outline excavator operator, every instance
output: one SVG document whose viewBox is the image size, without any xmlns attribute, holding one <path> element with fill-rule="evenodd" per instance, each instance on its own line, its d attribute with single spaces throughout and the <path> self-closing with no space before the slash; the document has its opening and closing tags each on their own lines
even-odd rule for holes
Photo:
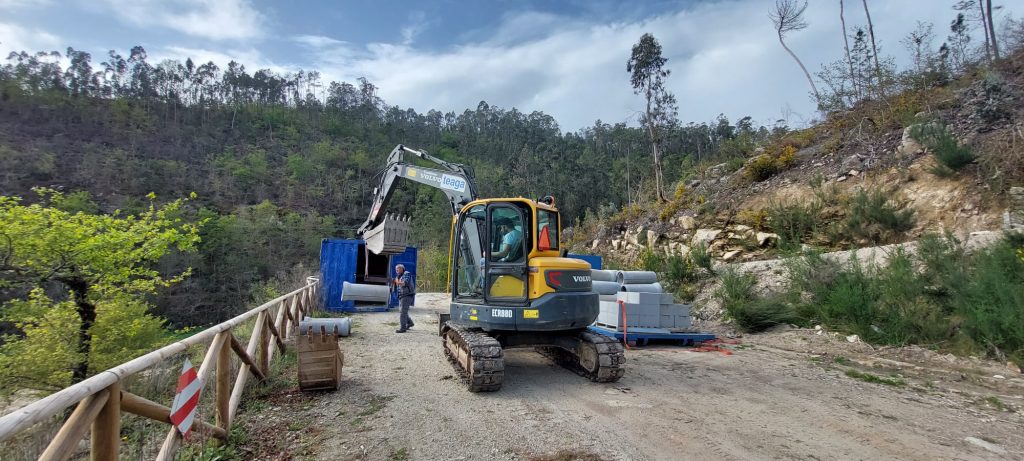
<svg viewBox="0 0 1024 461">
<path fill-rule="evenodd" d="M 503 236 L 501 242 L 499 250 L 491 254 L 492 261 L 514 261 L 518 259 L 522 256 L 522 246 L 523 232 L 516 227 L 511 219 L 503 219 L 497 223 L 498 234 Z"/>
</svg>

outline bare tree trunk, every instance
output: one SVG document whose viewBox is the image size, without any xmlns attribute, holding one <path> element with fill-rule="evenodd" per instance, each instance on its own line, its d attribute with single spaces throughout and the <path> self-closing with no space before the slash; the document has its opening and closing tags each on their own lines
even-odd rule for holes
<svg viewBox="0 0 1024 461">
<path fill-rule="evenodd" d="M 987 10 L 984 16 L 987 17 L 988 27 L 991 38 L 991 44 L 994 57 L 997 61 L 1000 57 L 995 30 L 994 18 L 992 13 L 993 9 L 991 0 L 986 0 L 986 8 Z"/>
<path fill-rule="evenodd" d="M 880 97 L 884 95 L 884 91 L 882 79 L 882 75 L 875 38 L 873 31 L 873 25 L 867 3 L 867 0 L 862 0 L 868 24 L 868 30 L 873 52 L 873 58 L 875 65 L 877 83 Z"/>
<path fill-rule="evenodd" d="M 816 101 L 820 106 L 821 102 L 821 97 L 811 76 L 801 61 L 790 49 L 784 42 L 781 30 L 778 33 L 780 43 L 788 53 L 798 64 L 802 70 L 810 85 L 814 94 Z"/>
<path fill-rule="evenodd" d="M 88 300 L 87 294 L 88 290 L 88 283 L 80 278 L 74 277 L 60 279 L 71 291 L 80 323 L 77 338 L 76 350 L 81 356 L 80 361 L 73 366 L 71 384 L 75 384 L 85 380 L 88 376 L 91 348 L 92 334 L 91 329 L 96 320 L 96 306 Z"/>
<path fill-rule="evenodd" d="M 850 80 L 854 90 L 855 95 L 855 99 L 859 100 L 862 97 L 858 83 L 854 75 L 854 69 L 849 47 L 847 30 L 844 15 L 844 1 L 840 0 L 840 16 L 844 41 L 844 49 L 846 58 L 848 63 Z"/>
<path fill-rule="evenodd" d="M 651 101 L 653 96 L 651 90 L 646 91 L 646 123 L 652 144 L 652 151 L 655 173 L 656 196 L 659 202 L 666 201 L 662 188 L 662 172 L 658 144 L 659 143 L 654 126 L 654 118 L 652 114 Z"/>
<path fill-rule="evenodd" d="M 983 27 L 983 31 L 985 39 L 985 49 L 987 62 L 991 63 L 993 59 L 990 38 L 990 31 L 991 25 L 986 14 L 985 4 L 980 0 L 979 0 L 978 4 L 980 11 L 980 17 Z"/>
</svg>

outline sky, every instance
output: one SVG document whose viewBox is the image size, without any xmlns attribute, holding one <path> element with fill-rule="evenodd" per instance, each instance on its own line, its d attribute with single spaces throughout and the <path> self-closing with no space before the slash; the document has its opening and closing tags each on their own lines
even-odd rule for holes
<svg viewBox="0 0 1024 461">
<path fill-rule="evenodd" d="M 433 109 L 456 112 L 476 108 L 480 101 L 525 112 L 542 111 L 555 117 L 563 130 L 574 131 L 596 122 L 636 124 L 644 103 L 632 90 L 626 68 L 632 47 L 646 31 L 653 34 L 661 44 L 671 71 L 666 83 L 679 102 L 679 119 L 685 123 L 711 121 L 722 112 L 733 120 L 749 115 L 765 126 L 782 119 L 792 127 L 808 123 L 815 115 L 805 76 L 778 42 L 768 15 L 773 0 L 630 0 L 441 0 L 437 1 L 271 0 L 0 0 L 0 57 L 12 51 L 64 50 L 69 46 L 92 53 L 95 66 L 113 49 L 125 55 L 133 45 L 144 45 L 151 61 L 192 57 L 197 64 L 211 60 L 223 68 L 233 58 L 251 71 L 263 68 L 284 72 L 319 70 L 326 81 L 350 81 L 365 77 L 379 87 L 379 94 L 389 104 L 424 112 Z M 869 0 L 878 45 L 901 66 L 910 60 L 900 41 L 921 21 L 934 23 L 939 47 L 955 14 L 952 0 Z M 787 36 L 787 43 L 812 72 L 841 56 L 843 44 L 838 1 L 812 0 L 805 15 L 810 27 Z M 845 18 L 849 28 L 866 23 L 861 1 L 846 0 Z M 1021 17 L 1024 0 L 1003 0 L 998 17 Z"/>
</svg>

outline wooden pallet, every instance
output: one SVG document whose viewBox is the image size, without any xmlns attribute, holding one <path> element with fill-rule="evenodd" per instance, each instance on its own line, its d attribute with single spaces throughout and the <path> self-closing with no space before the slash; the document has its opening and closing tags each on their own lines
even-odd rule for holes
<svg viewBox="0 0 1024 461">
<path fill-rule="evenodd" d="M 304 391 L 317 390 L 337 390 L 340 386 L 344 356 L 339 341 L 339 337 L 332 332 L 328 334 L 322 327 L 320 331 L 311 330 L 306 332 L 300 332 L 297 342 L 298 372 L 299 388 Z"/>
<path fill-rule="evenodd" d="M 588 327 L 591 331 L 623 341 L 627 341 L 629 345 L 644 346 L 654 341 L 674 344 L 682 346 L 694 345 L 717 338 L 714 334 L 706 332 L 680 331 L 671 329 L 655 328 L 627 327 L 625 332 L 618 330 L 614 327 L 598 324 Z"/>
</svg>

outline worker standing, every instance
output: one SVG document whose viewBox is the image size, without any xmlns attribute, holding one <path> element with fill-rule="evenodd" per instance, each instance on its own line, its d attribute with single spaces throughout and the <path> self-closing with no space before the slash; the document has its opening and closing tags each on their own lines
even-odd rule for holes
<svg viewBox="0 0 1024 461">
<path fill-rule="evenodd" d="M 397 276 L 393 281 L 398 290 L 400 310 L 400 327 L 395 333 L 403 333 L 414 326 L 414 324 L 409 315 L 409 311 L 415 291 L 415 283 L 411 273 L 405 270 L 404 264 L 396 264 L 395 271 Z"/>
</svg>

